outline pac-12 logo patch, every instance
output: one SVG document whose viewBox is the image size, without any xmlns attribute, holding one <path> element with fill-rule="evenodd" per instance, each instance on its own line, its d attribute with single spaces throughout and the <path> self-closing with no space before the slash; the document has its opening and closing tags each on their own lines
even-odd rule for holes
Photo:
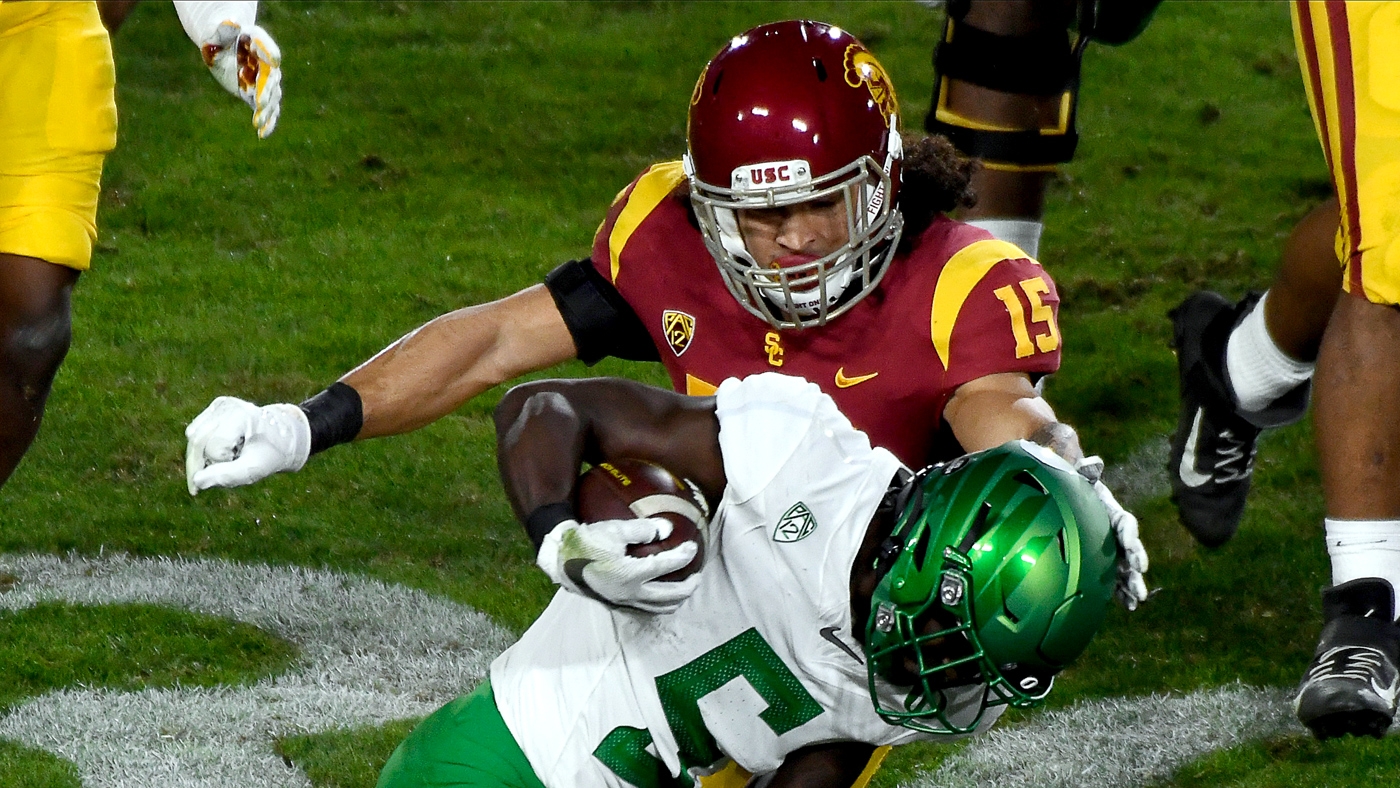
<svg viewBox="0 0 1400 788">
<path fill-rule="evenodd" d="M 688 348 L 694 335 L 696 321 L 693 315 L 675 310 L 667 310 L 662 312 L 663 330 L 668 344 L 676 356 L 681 356 Z"/>
<path fill-rule="evenodd" d="M 773 533 L 773 541 L 781 543 L 790 543 L 798 541 L 810 535 L 818 526 L 814 516 L 805 503 L 799 501 L 787 510 L 780 519 Z"/>
</svg>

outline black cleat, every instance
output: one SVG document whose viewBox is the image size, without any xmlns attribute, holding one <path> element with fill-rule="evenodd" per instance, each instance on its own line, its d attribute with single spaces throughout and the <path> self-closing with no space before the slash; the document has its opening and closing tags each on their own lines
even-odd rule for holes
<svg viewBox="0 0 1400 788">
<path fill-rule="evenodd" d="M 1296 717 L 1319 739 L 1324 740 L 1348 735 L 1382 737 L 1394 720 L 1400 688 L 1400 626 L 1393 621 L 1394 590 L 1386 580 L 1366 577 L 1324 590 L 1323 601 L 1325 625 L 1313 660 L 1303 678 L 1294 705 Z"/>
<path fill-rule="evenodd" d="M 1234 305 L 1215 292 L 1199 291 L 1169 312 L 1174 327 L 1173 344 L 1177 354 L 1181 405 L 1168 463 L 1173 499 L 1178 508 L 1180 521 L 1200 544 L 1212 548 L 1219 547 L 1233 536 L 1240 522 L 1252 476 L 1257 440 L 1262 428 L 1294 422 L 1305 413 L 1311 384 L 1303 383 L 1261 412 L 1242 412 L 1237 407 L 1224 365 L 1226 344 L 1232 331 L 1259 301 L 1261 294 L 1253 292 Z"/>
</svg>

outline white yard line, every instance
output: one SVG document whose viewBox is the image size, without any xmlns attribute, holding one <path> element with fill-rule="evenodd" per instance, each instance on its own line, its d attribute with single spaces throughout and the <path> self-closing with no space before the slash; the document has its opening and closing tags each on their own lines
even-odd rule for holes
<svg viewBox="0 0 1400 788">
<path fill-rule="evenodd" d="M 0 736 L 72 760 L 87 788 L 127 787 L 286 788 L 309 786 L 307 778 L 272 751 L 276 738 L 424 715 L 474 686 L 483 677 L 490 662 L 512 638 L 479 611 L 416 590 L 329 571 L 237 564 L 216 560 L 108 558 L 98 559 L 0 555 L 0 570 L 19 577 L 19 582 L 0 598 L 0 608 L 23 609 L 45 600 L 77 604 L 146 603 L 168 606 L 250 623 L 298 645 L 302 657 L 289 672 L 243 687 L 153 689 L 130 692 L 76 688 L 47 693 L 15 707 L 0 719 Z"/>
<path fill-rule="evenodd" d="M 0 596 L 0 608 L 18 610 L 49 600 L 73 604 L 152 603 L 250 623 L 298 645 L 303 656 L 289 672 L 246 687 L 150 689 L 132 692 L 78 688 L 50 692 L 22 703 L 0 718 L 0 736 L 74 762 L 86 788 L 305 788 L 308 779 L 272 751 L 276 738 L 425 715 L 475 685 L 511 636 L 478 611 L 416 590 L 334 572 L 203 560 L 114 557 L 98 559 L 0 555 L 0 572 L 17 576 L 20 582 Z M 1184 695 L 1082 701 L 1064 709 L 1038 714 L 1018 726 L 994 729 L 913 782 L 912 788 L 962 788 L 966 786 L 1111 788 L 1144 786 L 1213 751 L 1254 740 L 1304 731 L 1291 717 L 1290 690 L 1236 685 Z"/>
<path fill-rule="evenodd" d="M 1065 708 L 1038 714 L 1018 726 L 994 729 L 949 758 L 936 770 L 919 774 L 909 788 L 1135 788 L 1166 779 L 1182 767 L 1210 753 L 1252 741 L 1287 734 L 1307 733 L 1291 714 L 1291 690 L 1250 687 L 1238 684 L 1189 694 L 1082 701 Z"/>
</svg>

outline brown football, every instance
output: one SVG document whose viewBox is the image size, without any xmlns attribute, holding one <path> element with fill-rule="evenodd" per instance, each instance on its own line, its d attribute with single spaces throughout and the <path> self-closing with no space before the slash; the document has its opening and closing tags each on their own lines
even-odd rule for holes
<svg viewBox="0 0 1400 788">
<path fill-rule="evenodd" d="M 697 490 L 661 466 L 642 460 L 622 459 L 598 464 L 580 475 L 575 487 L 575 511 L 581 523 L 658 516 L 670 521 L 673 527 L 670 537 L 662 540 L 628 546 L 628 555 L 642 557 L 676 547 L 686 541 L 695 541 L 699 548 L 693 561 L 681 569 L 663 576 L 658 580 L 671 582 L 685 579 L 701 568 L 704 561 L 704 544 L 700 524 L 707 515 L 707 505 Z"/>
</svg>

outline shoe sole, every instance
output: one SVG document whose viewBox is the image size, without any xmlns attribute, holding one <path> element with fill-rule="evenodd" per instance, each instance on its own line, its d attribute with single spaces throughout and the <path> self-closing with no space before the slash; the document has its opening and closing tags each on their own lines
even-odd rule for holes
<svg viewBox="0 0 1400 788">
<path fill-rule="evenodd" d="M 1382 739 L 1392 723 L 1392 718 L 1380 712 L 1368 710 L 1352 710 L 1323 715 L 1304 722 L 1316 738 L 1323 741 L 1346 736 L 1368 736 Z"/>
</svg>

